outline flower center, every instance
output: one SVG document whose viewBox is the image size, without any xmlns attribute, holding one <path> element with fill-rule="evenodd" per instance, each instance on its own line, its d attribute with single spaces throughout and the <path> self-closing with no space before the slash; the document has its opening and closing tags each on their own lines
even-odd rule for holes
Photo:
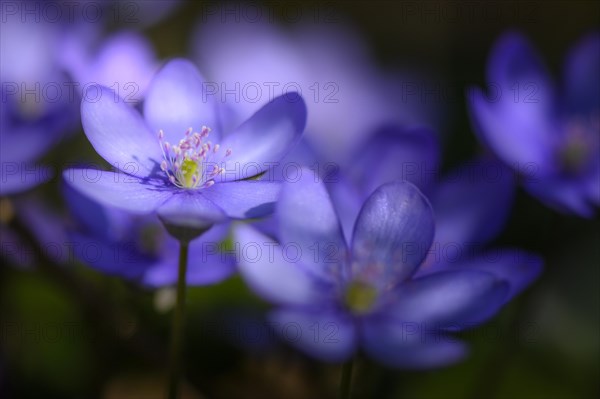
<svg viewBox="0 0 600 399">
<path fill-rule="evenodd" d="M 568 174 L 576 174 L 580 173 L 586 168 L 593 157 L 598 145 L 597 138 L 594 141 L 594 126 L 582 119 L 576 119 L 570 121 L 566 129 L 566 135 L 562 145 L 557 154 L 561 166 L 564 172 Z"/>
<path fill-rule="evenodd" d="M 363 314 L 369 312 L 375 304 L 377 299 L 377 289 L 373 286 L 362 281 L 352 281 L 346 288 L 344 299 L 345 304 L 354 314 Z"/>
<path fill-rule="evenodd" d="M 203 126 L 200 132 L 194 132 L 191 127 L 186 131 L 183 138 L 175 146 L 168 142 L 164 141 L 164 133 L 161 129 L 158 135 L 161 148 L 163 152 L 163 160 L 161 163 L 161 169 L 167 176 L 170 182 L 177 187 L 186 189 L 203 188 L 209 187 L 215 183 L 214 179 L 225 170 L 215 163 L 209 164 L 208 159 L 212 156 L 218 153 L 220 148 L 219 143 L 213 146 L 211 142 L 206 140 L 210 132 L 210 128 Z M 227 149 L 224 157 L 228 157 L 231 153 L 231 149 Z"/>
</svg>

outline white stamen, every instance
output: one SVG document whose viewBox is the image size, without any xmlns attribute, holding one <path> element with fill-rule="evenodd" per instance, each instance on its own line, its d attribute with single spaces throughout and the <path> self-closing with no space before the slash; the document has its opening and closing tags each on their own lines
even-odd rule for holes
<svg viewBox="0 0 600 399">
<path fill-rule="evenodd" d="M 220 148 L 219 144 L 213 144 L 210 141 L 202 142 L 210 134 L 211 129 L 203 125 L 200 132 L 194 132 L 191 127 L 186 130 L 182 139 L 178 141 L 178 144 L 173 145 L 168 142 L 164 142 L 164 131 L 160 130 L 158 134 L 159 140 L 163 154 L 163 160 L 160 164 L 160 168 L 167 176 L 171 184 L 180 188 L 189 189 L 201 187 L 204 188 L 212 186 L 216 182 L 212 179 L 225 170 L 216 166 L 208 167 L 204 167 L 207 162 L 210 155 L 218 152 Z M 226 156 L 230 154 L 232 150 L 228 150 Z"/>
</svg>

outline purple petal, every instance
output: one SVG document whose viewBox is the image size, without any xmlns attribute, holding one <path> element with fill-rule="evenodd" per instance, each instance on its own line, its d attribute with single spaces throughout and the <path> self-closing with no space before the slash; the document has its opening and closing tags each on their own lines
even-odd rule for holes
<svg viewBox="0 0 600 399">
<path fill-rule="evenodd" d="M 404 369 L 426 369 L 447 366 L 462 360 L 466 356 L 467 350 L 465 344 L 453 338 L 441 334 L 437 334 L 426 331 L 422 325 L 407 323 L 398 323 L 375 320 L 369 320 L 364 324 L 362 340 L 365 351 L 372 357 L 386 366 Z"/>
<path fill-rule="evenodd" d="M 283 158 L 299 140 L 306 123 L 306 106 L 303 99 L 297 93 L 291 92 L 274 99 L 267 104 L 225 138 L 221 144 L 223 150 L 231 149 L 231 155 L 223 160 L 226 173 L 221 177 L 225 180 L 238 180 L 254 176 L 268 169 Z"/>
<path fill-rule="evenodd" d="M 46 256 L 58 263 L 65 264 L 72 261 L 72 255 L 69 250 L 70 241 L 67 233 L 68 225 L 68 221 L 67 217 L 51 207 L 40 198 L 33 196 L 21 196 L 14 204 L 17 216 L 23 223 L 29 227 L 32 234 L 39 246 Z"/>
<path fill-rule="evenodd" d="M 277 245 L 273 240 L 246 225 L 238 225 L 234 231 L 234 241 L 236 248 L 239 271 L 252 290 L 266 300 L 280 304 L 295 305 L 322 304 L 327 297 L 325 288 L 295 263 L 285 258 L 281 246 Z"/>
<path fill-rule="evenodd" d="M 38 158 L 55 145 L 60 137 L 60 134 L 49 134 L 48 128 L 47 124 L 43 124 L 33 126 L 27 125 L 17 127 L 5 125 L 0 126 L 0 160 L 4 163 L 30 162 Z M 3 112 L 3 120 L 9 117 Z"/>
<path fill-rule="evenodd" d="M 423 261 L 432 242 L 434 233 L 434 221 L 431 207 L 428 201 L 418 189 L 410 183 L 404 182 L 392 182 L 380 187 L 367 199 L 358 217 L 354 231 L 352 247 L 353 255 L 353 272 L 356 278 L 365 279 L 380 286 L 390 287 L 408 278 Z"/>
<path fill-rule="evenodd" d="M 512 249 L 502 248 L 503 249 L 491 250 L 477 257 L 465 262 L 455 265 L 454 268 L 470 270 L 481 270 L 492 274 L 501 280 L 508 282 L 509 286 L 508 296 L 505 299 L 505 303 L 521 292 L 535 281 L 539 276 L 543 269 L 543 260 L 537 255 L 516 249 Z"/>
<path fill-rule="evenodd" d="M 269 316 L 270 321 L 282 340 L 286 343 L 295 347 L 313 357 L 326 362 L 342 362 L 350 358 L 355 352 L 358 338 L 354 324 L 350 318 L 341 313 L 319 309 L 303 310 L 281 309 L 272 312 Z"/>
<path fill-rule="evenodd" d="M 216 284 L 230 277 L 235 271 L 235 258 L 230 255 L 223 253 L 217 251 L 215 247 L 206 243 L 201 244 L 194 240 L 190 245 L 186 279 L 186 284 L 190 286 L 200 286 Z M 149 267 L 142 277 L 142 284 L 155 288 L 177 284 L 178 274 L 178 255 L 167 257 Z"/>
<path fill-rule="evenodd" d="M 165 140 L 172 144 L 180 142 L 188 128 L 192 127 L 195 132 L 200 132 L 203 126 L 213 129 L 209 137 L 213 143 L 218 142 L 219 136 L 215 104 L 211 97 L 206 97 L 204 86 L 205 82 L 195 65 L 185 59 L 174 59 L 166 64 L 155 76 L 150 85 L 144 104 L 144 116 L 155 135 L 160 130 L 164 130 Z"/>
<path fill-rule="evenodd" d="M 87 169 L 70 169 L 63 172 L 63 177 L 68 184 L 85 195 L 105 206 L 112 206 L 136 214 L 144 214 L 153 212 L 168 199 L 173 195 L 173 190 L 166 187 L 163 181 L 145 181 L 134 176 L 106 171 Z"/>
<path fill-rule="evenodd" d="M 277 215 L 279 222 L 279 237 L 282 245 L 290 249 L 295 249 L 298 254 L 297 260 L 312 273 L 325 281 L 340 281 L 343 272 L 342 267 L 347 257 L 347 246 L 345 242 L 339 221 L 325 186 L 320 179 L 312 170 L 304 168 L 297 182 L 287 182 L 283 184 L 279 201 L 277 205 Z"/>
<path fill-rule="evenodd" d="M 522 166 L 527 163 L 535 163 L 543 172 L 552 167 L 554 153 L 552 143 L 557 134 L 557 108 L 552 84 L 541 61 L 528 41 L 518 33 L 511 32 L 502 36 L 492 49 L 488 63 L 488 82 L 490 95 L 488 99 L 480 90 L 475 89 L 470 92 L 469 104 L 477 133 L 481 135 L 481 139 L 488 145 L 510 166 Z"/>
<path fill-rule="evenodd" d="M 103 86 L 93 85 L 87 91 L 81 107 L 82 122 L 85 133 L 96 151 L 114 167 L 120 169 L 126 173 L 141 177 L 146 177 L 158 171 L 162 156 L 161 149 L 157 135 L 153 135 L 142 118 L 137 111 L 125 102 L 111 90 Z"/>
<path fill-rule="evenodd" d="M 540 57 L 535 49 L 525 36 L 515 31 L 506 33 L 499 38 L 492 48 L 487 65 L 487 78 L 489 83 L 497 85 L 502 88 L 502 99 L 515 103 L 513 95 L 515 90 L 519 91 L 521 96 L 517 97 L 518 102 L 532 104 L 532 110 L 548 111 L 554 107 L 554 88 L 548 73 Z M 529 84 L 533 85 L 530 90 L 525 87 Z M 526 93 L 532 93 L 529 98 Z M 538 101 L 527 101 L 537 99 Z"/>
<path fill-rule="evenodd" d="M 594 32 L 582 38 L 571 51 L 566 59 L 565 72 L 565 88 L 568 108 L 571 113 L 587 115 L 600 110 L 600 77 L 598 73 L 600 69 L 600 32 Z"/>
<path fill-rule="evenodd" d="M 200 194 L 200 190 L 182 190 L 176 192 L 163 204 L 158 209 L 157 213 L 162 220 L 171 224 L 183 227 L 198 228 L 202 229 L 207 228 L 214 224 L 227 220 L 227 216 L 222 209 Z"/>
<path fill-rule="evenodd" d="M 352 160 L 347 173 L 363 191 L 365 195 L 369 195 L 380 185 L 397 180 L 403 180 L 413 183 L 422 190 L 426 190 L 433 182 L 438 172 L 440 153 L 439 144 L 433 131 L 425 128 L 415 129 L 406 129 L 396 126 L 386 126 L 381 128 L 360 148 L 358 153 Z"/>
<path fill-rule="evenodd" d="M 43 81 L 53 74 L 57 69 L 56 62 L 57 55 L 55 50 L 59 47 L 61 40 L 61 26 L 54 21 L 44 18 L 23 19 L 19 12 L 12 13 L 8 12 L 8 6 L 3 12 L 0 40 L 0 66 L 3 82 L 23 82 L 30 83 Z M 25 3 L 14 3 L 17 8 L 26 7 Z"/>
<path fill-rule="evenodd" d="M 585 179 L 588 195 L 590 198 L 591 202 L 597 206 L 600 206 L 600 158 L 596 158 L 592 165 L 592 169 L 589 174 Z"/>
<path fill-rule="evenodd" d="M 208 199 L 222 209 L 229 217 L 240 219 L 261 217 L 273 212 L 274 205 L 280 190 L 280 184 L 274 182 L 258 181 L 237 181 L 235 182 L 228 182 L 218 183 L 210 187 L 201 190 L 201 195 Z"/>
<path fill-rule="evenodd" d="M 134 32 L 124 31 L 111 36 L 104 43 L 91 65 L 85 65 L 79 73 L 83 77 L 82 82 L 95 82 L 110 87 L 117 84 L 121 94 L 128 102 L 139 101 L 143 96 L 158 65 L 152 46 L 142 35 Z"/>
<path fill-rule="evenodd" d="M 554 177 L 535 179 L 529 179 L 525 181 L 525 188 L 533 195 L 537 197 L 548 206 L 562 212 L 569 213 L 573 213 L 586 218 L 592 218 L 595 212 L 594 207 L 594 193 L 590 192 L 590 188 L 597 190 L 598 180 L 597 175 L 589 180 L 558 176 Z"/>
<path fill-rule="evenodd" d="M 48 181 L 53 177 L 54 173 L 51 168 L 42 166 L 35 164 L 31 164 L 20 162 L 2 162 L 0 165 L 1 170 L 0 183 L 0 196 L 15 194 L 26 191 L 36 186 Z"/>
<path fill-rule="evenodd" d="M 436 217 L 436 232 L 433 246 L 439 246 L 440 251 L 444 250 L 447 245 L 464 245 L 468 243 L 486 244 L 497 236 L 503 228 L 511 210 L 516 190 L 514 172 L 503 164 L 493 160 L 477 159 L 462 166 L 449 173 L 435 191 L 431 198 Z"/>
<path fill-rule="evenodd" d="M 77 233 L 71 233 L 69 243 L 72 247 L 75 258 L 87 265 L 101 272 L 108 274 L 135 280 L 139 279 L 145 270 L 152 265 L 155 260 L 142 254 L 133 247 L 130 243 L 124 242 L 110 243 L 97 238 Z"/>
<path fill-rule="evenodd" d="M 410 323 L 425 323 L 431 327 L 440 328 L 449 328 L 461 330 L 482 322 L 496 313 L 505 302 L 509 289 L 508 282 L 498 279 L 495 275 L 477 270 L 465 270 L 461 269 L 436 273 L 409 281 L 401 285 L 391 294 L 393 298 L 383 311 L 398 321 Z"/>
<path fill-rule="evenodd" d="M 274 167 L 268 170 L 262 178 L 263 180 L 272 181 L 292 181 L 296 179 L 302 167 L 319 167 L 322 176 L 329 177 L 336 165 L 332 163 L 319 163 L 319 157 L 315 151 L 303 135 L 299 141 L 281 161 L 276 163 Z"/>
<path fill-rule="evenodd" d="M 134 222 L 134 218 L 128 213 L 116 208 L 103 206 L 98 202 L 80 192 L 72 186 L 68 184 L 64 184 L 62 188 L 63 196 L 68 206 L 69 210 L 83 230 L 89 232 L 92 236 L 101 238 L 110 241 L 117 241 L 123 238 L 126 234 L 130 232 Z"/>
<path fill-rule="evenodd" d="M 355 187 L 346 176 L 340 173 L 335 176 L 335 181 L 328 185 L 328 190 L 334 207 L 337 212 L 343 232 L 347 242 L 350 242 L 355 224 L 363 204 L 369 195 Z"/>
<path fill-rule="evenodd" d="M 498 101 L 491 101 L 481 90 L 472 88 L 469 103 L 474 130 L 478 135 L 480 140 L 508 165 L 517 169 L 534 166 L 540 174 L 547 174 L 554 171 L 554 156 L 553 139 L 558 136 L 557 125 L 549 118 L 529 109 L 531 104 L 514 102 L 510 99 L 502 99 Z"/>
<path fill-rule="evenodd" d="M 245 18 L 240 20 L 230 19 L 224 20 L 218 16 L 226 7 L 219 7 L 214 14 L 203 16 L 203 22 L 198 24 L 192 35 L 191 50 L 194 58 L 213 81 L 215 98 L 230 99 L 230 103 L 243 118 L 247 118 L 276 95 L 283 93 L 288 82 L 292 82 L 303 87 L 305 68 L 301 57 L 277 24 L 267 22 L 263 17 L 258 21 L 250 21 Z M 231 94 L 225 96 L 225 90 L 232 90 L 237 87 L 238 98 Z M 249 88 L 248 95 L 242 95 L 244 87 Z M 267 10 L 261 7 L 258 11 L 266 15 Z M 258 86 L 258 95 L 252 90 Z"/>
</svg>

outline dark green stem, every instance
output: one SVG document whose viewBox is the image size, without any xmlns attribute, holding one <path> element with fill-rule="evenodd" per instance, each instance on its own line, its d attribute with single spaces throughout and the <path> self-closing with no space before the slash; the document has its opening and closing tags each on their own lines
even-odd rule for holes
<svg viewBox="0 0 600 399">
<path fill-rule="evenodd" d="M 353 364 L 353 357 L 343 364 L 340 382 L 340 396 L 339 394 L 340 399 L 346 399 L 350 398 L 351 382 L 352 378 Z"/>
<path fill-rule="evenodd" d="M 188 257 L 188 243 L 180 240 L 180 246 L 176 303 L 173 316 L 171 335 L 169 374 L 168 399 L 177 399 L 179 395 L 179 384 L 181 369 L 183 346 L 183 340 L 185 305 L 186 276 Z"/>
</svg>

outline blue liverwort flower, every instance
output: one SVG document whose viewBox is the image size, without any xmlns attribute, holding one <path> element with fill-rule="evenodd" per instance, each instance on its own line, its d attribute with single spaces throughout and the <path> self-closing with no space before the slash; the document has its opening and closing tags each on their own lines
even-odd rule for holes
<svg viewBox="0 0 600 399">
<path fill-rule="evenodd" d="M 511 32 L 501 37 L 492 49 L 487 69 L 487 78 L 492 92 L 488 98 L 480 89 L 473 89 L 470 106 L 475 128 L 481 139 L 506 163 L 524 176 L 524 188 L 547 205 L 562 211 L 589 217 L 594 215 L 594 206 L 600 205 L 600 73 L 600 36 L 597 32 L 583 38 L 581 42 L 572 49 L 566 60 L 563 88 L 556 88 L 549 77 L 540 59 L 528 41 L 519 34 Z"/>
<path fill-rule="evenodd" d="M 511 210 L 515 192 L 514 172 L 498 161 L 481 157 L 467 162 L 445 175 L 440 174 L 440 148 L 434 132 L 427 128 L 405 128 L 393 125 L 388 125 L 377 130 L 353 157 L 354 163 L 341 170 L 332 183 L 328 185 L 333 201 L 339 214 L 346 237 L 350 237 L 362 204 L 375 189 L 381 185 L 396 180 L 405 180 L 414 184 L 430 198 L 436 217 L 436 243 L 472 243 L 487 244 L 499 234 L 504 226 Z"/>
<path fill-rule="evenodd" d="M 418 77 L 380 69 L 373 61 L 364 38 L 343 18 L 333 24 L 294 24 L 291 30 L 265 18 L 250 21 L 225 17 L 232 11 L 230 6 L 216 7 L 210 15 L 203 15 L 191 40 L 191 52 L 210 80 L 209 96 L 217 98 L 236 97 L 232 110 L 243 117 L 253 112 L 257 104 L 264 104 L 273 97 L 291 89 L 299 91 L 305 99 L 309 110 L 304 138 L 308 140 L 321 158 L 338 163 L 351 162 L 350 152 L 366 138 L 372 126 L 390 122 L 414 124 L 432 120 L 435 112 L 415 95 L 406 95 L 406 81 L 416 83 Z M 265 17 L 269 10 L 258 8 L 257 12 Z"/>
<path fill-rule="evenodd" d="M 135 215 L 110 207 L 105 207 L 89 199 L 67 185 L 64 192 L 70 212 L 74 216 L 76 227 L 67 231 L 73 254 L 78 260 L 103 273 L 119 276 L 152 288 L 174 285 L 177 281 L 177 271 L 178 245 L 177 240 L 169 236 L 155 215 Z M 229 227 L 229 223 L 221 223 L 213 226 L 200 237 L 190 243 L 189 267 L 187 268 L 186 283 L 191 286 L 215 284 L 230 276 L 235 270 L 234 256 L 219 252 L 218 244 L 226 237 Z"/>
<path fill-rule="evenodd" d="M 230 218 L 258 217 L 270 212 L 279 190 L 278 183 L 243 180 L 260 174 L 285 155 L 300 137 L 306 121 L 306 107 L 301 97 L 293 92 L 273 99 L 241 125 L 224 135 L 219 104 L 205 96 L 203 80 L 196 67 L 187 60 L 176 59 L 169 62 L 159 71 L 150 84 L 144 103 L 143 117 L 107 87 L 97 86 L 95 98 L 84 98 L 81 109 L 83 127 L 88 138 L 98 153 L 121 172 L 97 171 L 86 169 L 73 169 L 65 171 L 65 178 L 76 189 L 103 204 L 136 213 L 157 213 L 165 223 L 186 228 L 203 228 Z"/>
<path fill-rule="evenodd" d="M 354 157 L 354 164 L 342 170 L 333 183 L 328 186 L 345 235 L 349 239 L 363 203 L 377 187 L 393 180 L 406 180 L 415 184 L 430 198 L 436 221 L 435 236 L 427 257 L 414 276 L 420 276 L 449 269 L 477 268 L 503 276 L 505 273 L 514 274 L 513 295 L 530 285 L 542 272 L 542 262 L 540 258 L 517 248 L 489 248 L 490 242 L 497 237 L 505 225 L 511 210 L 515 194 L 515 173 L 500 161 L 483 157 L 476 158 L 461 165 L 442 176 L 439 171 L 439 147 L 434 132 L 425 128 L 409 129 L 390 125 L 377 130 Z"/>
<path fill-rule="evenodd" d="M 447 332 L 474 326 L 490 318 L 517 292 L 522 278 L 520 273 L 510 268 L 496 274 L 491 268 L 485 269 L 470 266 L 450 269 L 420 277 L 415 275 L 425 260 L 434 237 L 434 220 L 430 203 L 412 183 L 397 181 L 385 184 L 374 190 L 364 203 L 356 221 L 351 240 L 345 240 L 339 221 L 324 184 L 316 181 L 312 172 L 304 168 L 301 180 L 284 184 L 277 207 L 279 226 L 279 244 L 246 224 L 238 226 L 234 232 L 240 271 L 250 287 L 266 299 L 281 306 L 270 314 L 274 327 L 293 345 L 319 359 L 338 362 L 347 360 L 360 348 L 376 359 L 392 367 L 425 368 L 445 365 L 460 360 L 467 352 L 464 344 L 448 336 Z"/>
<path fill-rule="evenodd" d="M 52 177 L 52 172 L 49 168 L 36 164 L 37 160 L 58 143 L 65 133 L 75 127 L 78 120 L 76 95 L 69 88 L 69 81 L 61 66 L 59 55 L 66 39 L 65 26 L 31 17 L 25 18 L 19 13 L 11 14 L 3 13 L 0 25 L 0 57 L 2 109 L 0 113 L 0 195 L 8 195 L 22 192 L 46 181 Z M 31 3 L 14 3 L 18 7 L 24 7 Z"/>
<path fill-rule="evenodd" d="M 93 84 L 99 84 L 113 89 L 127 102 L 133 103 L 142 99 L 152 78 L 156 72 L 159 65 L 152 44 L 142 35 L 133 31 L 122 31 L 104 38 L 95 25 L 77 25 L 77 34 L 70 35 L 62 54 L 62 63 L 79 85 L 79 89 L 84 89 Z"/>
</svg>

